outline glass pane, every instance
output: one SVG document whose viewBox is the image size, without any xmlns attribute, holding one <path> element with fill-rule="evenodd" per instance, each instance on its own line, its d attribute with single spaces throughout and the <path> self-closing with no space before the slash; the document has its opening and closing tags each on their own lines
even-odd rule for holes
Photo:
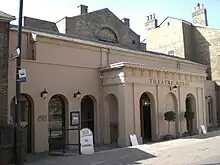
<svg viewBox="0 0 220 165">
<path fill-rule="evenodd" d="M 63 103 L 61 99 L 57 97 L 55 97 L 51 99 L 49 103 L 49 127 L 52 131 L 52 137 L 61 137 L 62 135 L 63 119 L 63 107 L 64 107 Z"/>
</svg>

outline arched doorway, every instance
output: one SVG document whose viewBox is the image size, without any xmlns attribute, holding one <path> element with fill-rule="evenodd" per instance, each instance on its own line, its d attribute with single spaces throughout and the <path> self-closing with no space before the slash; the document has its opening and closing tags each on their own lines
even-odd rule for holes
<svg viewBox="0 0 220 165">
<path fill-rule="evenodd" d="M 95 126 L 94 120 L 95 122 L 94 117 L 95 117 L 94 114 L 94 102 L 91 96 L 85 95 L 87 96 L 84 96 L 81 102 L 81 126 L 82 130 L 84 128 L 88 128 L 92 131 L 93 135 L 93 139 L 95 143 L 95 129 L 94 124 Z"/>
<path fill-rule="evenodd" d="M 149 94 L 145 92 L 145 93 L 142 94 L 140 98 L 140 104 L 139 102 L 140 108 L 140 116 L 141 132 L 141 136 L 143 140 L 143 143 L 150 141 L 152 141 L 152 131 L 151 118 L 152 104 Z"/>
<path fill-rule="evenodd" d="M 197 129 L 196 116 L 196 103 L 195 98 L 192 94 L 188 94 L 186 97 L 185 103 L 186 111 L 190 112 L 194 112 L 194 119 L 191 120 L 193 121 L 186 119 L 186 127 L 188 132 L 191 131 L 194 133 L 195 133 Z"/>
<path fill-rule="evenodd" d="M 115 95 L 111 94 L 110 93 L 107 97 L 108 106 L 109 110 L 109 119 L 110 135 L 110 144 L 114 144 L 116 145 L 118 144 L 119 130 L 118 123 L 119 125 L 118 120 L 118 101 Z"/>
<path fill-rule="evenodd" d="M 52 144 L 52 149 L 62 149 L 65 147 L 63 142 L 67 140 L 67 135 L 66 131 L 62 130 L 67 126 L 66 115 L 67 101 L 64 96 L 59 95 L 55 95 L 53 96 L 52 96 L 49 102 L 48 109 L 48 113 L 49 119 L 48 124 L 49 122 L 49 132 L 51 135 L 50 140 Z"/>
<path fill-rule="evenodd" d="M 20 99 L 20 117 L 21 125 L 24 126 L 25 126 L 25 130 L 26 142 L 25 140 L 26 149 L 27 153 L 29 153 L 33 152 L 34 148 L 34 128 L 34 108 L 34 102 L 30 95 L 25 94 L 21 94 Z M 11 112 L 12 122 L 15 122 L 15 98 L 13 98 L 11 102 Z"/>
<path fill-rule="evenodd" d="M 169 93 L 164 97 L 166 97 L 166 101 L 165 110 L 166 112 L 170 111 L 174 111 L 178 117 L 178 108 L 177 99 L 175 95 L 171 92 Z M 173 135 L 174 136 L 180 136 L 178 135 L 179 131 L 178 126 L 178 122 L 177 120 L 174 122 L 170 122 L 169 127 L 169 132 L 167 128 L 167 132 L 169 135 L 169 133 Z"/>
</svg>

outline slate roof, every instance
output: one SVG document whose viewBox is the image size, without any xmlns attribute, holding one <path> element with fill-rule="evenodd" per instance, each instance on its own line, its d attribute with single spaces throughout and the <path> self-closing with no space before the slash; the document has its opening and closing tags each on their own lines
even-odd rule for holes
<svg viewBox="0 0 220 165">
<path fill-rule="evenodd" d="M 17 19 L 15 17 L 4 12 L 0 11 L 0 19 L 3 20 L 11 21 Z"/>
<path fill-rule="evenodd" d="M 58 27 L 57 29 L 56 23 L 50 21 L 42 20 L 34 18 L 28 17 L 25 16 L 24 19 L 24 26 L 27 27 L 34 28 L 32 27 L 44 30 L 55 31 L 53 32 L 58 32 Z"/>
<path fill-rule="evenodd" d="M 171 56 L 167 54 L 159 52 L 153 51 L 144 50 L 136 49 L 127 48 L 126 46 L 115 44 L 107 42 L 90 39 L 80 36 L 73 35 L 69 35 L 57 32 L 49 31 L 40 29 L 36 29 L 32 28 L 23 27 L 23 29 L 29 30 L 35 33 L 39 32 L 41 34 L 45 34 L 55 36 L 58 38 L 63 37 L 67 37 L 75 39 L 78 39 L 86 41 L 91 41 L 91 42 L 105 45 L 112 46 L 125 49 L 134 51 L 139 52 L 150 53 L 148 54 L 159 56 L 165 56 L 170 58 L 171 59 L 177 59 L 187 61 L 191 63 L 199 65 L 204 66 L 204 65 L 191 61 L 181 57 L 175 56 Z M 19 26 L 15 25 L 11 25 L 11 28 L 16 28 Z"/>
<path fill-rule="evenodd" d="M 160 23 L 158 27 L 160 27 L 168 18 L 172 18 L 173 19 L 178 20 L 187 24 L 193 25 L 192 24 L 192 23 L 182 19 L 174 17 L 169 16 L 167 17 Z"/>
</svg>

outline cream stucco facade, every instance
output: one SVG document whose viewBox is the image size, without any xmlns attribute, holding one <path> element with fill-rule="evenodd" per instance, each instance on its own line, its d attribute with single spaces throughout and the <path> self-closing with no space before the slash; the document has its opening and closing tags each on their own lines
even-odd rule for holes
<svg viewBox="0 0 220 165">
<path fill-rule="evenodd" d="M 177 115 L 177 121 L 171 124 L 170 130 L 173 135 L 179 137 L 186 131 L 186 122 L 184 118 L 184 114 L 186 107 L 185 102 L 187 97 L 191 97 L 193 110 L 195 113 L 194 131 L 200 132 L 200 124 L 207 126 L 206 101 L 206 93 L 205 89 L 206 79 L 206 66 L 178 58 L 131 50 L 67 37 L 33 31 L 23 30 L 23 51 L 22 68 L 25 68 L 27 73 L 27 83 L 22 83 L 21 92 L 28 97 L 31 103 L 30 111 L 28 116 L 31 123 L 29 134 L 30 134 L 30 152 L 39 152 L 48 151 L 49 119 L 48 105 L 51 99 L 54 95 L 58 95 L 64 100 L 65 108 L 65 127 L 71 128 L 69 116 L 70 112 L 75 111 L 81 111 L 83 98 L 87 96 L 91 98 L 93 102 L 93 107 L 88 107 L 94 111 L 93 130 L 96 145 L 110 144 L 115 137 L 119 146 L 127 146 L 130 144 L 129 139 L 129 134 L 136 134 L 140 143 L 142 143 L 141 123 L 140 100 L 141 96 L 145 93 L 149 96 L 150 102 L 150 113 L 151 141 L 157 141 L 163 138 L 168 132 L 168 125 L 164 118 L 164 113 L 170 110 L 175 111 Z M 11 101 L 15 95 L 15 61 L 10 59 L 9 66 L 9 100 L 8 105 L 11 109 Z M 10 54 L 16 46 L 17 30 L 11 27 L 10 34 Z M 77 134 L 69 131 L 67 139 L 68 143 L 74 143 L 77 139 Z M 39 95 L 45 88 L 48 92 L 47 97 L 44 99 Z M 82 96 L 78 99 L 73 97 L 74 93 L 79 90 Z"/>
</svg>

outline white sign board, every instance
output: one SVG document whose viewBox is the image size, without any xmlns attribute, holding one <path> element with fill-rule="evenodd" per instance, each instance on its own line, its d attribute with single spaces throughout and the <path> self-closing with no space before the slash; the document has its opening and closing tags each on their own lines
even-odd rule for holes
<svg viewBox="0 0 220 165">
<path fill-rule="evenodd" d="M 93 134 L 91 130 L 87 128 L 85 128 L 81 130 L 80 133 L 80 138 L 81 150 L 81 154 L 93 154 L 94 152 L 93 136 Z"/>
<path fill-rule="evenodd" d="M 11 53 L 13 54 L 9 54 L 9 59 L 13 59 L 17 58 L 20 54 L 20 49 L 18 48 L 16 49 Z"/>
<path fill-rule="evenodd" d="M 26 82 L 27 81 L 26 76 L 26 70 L 24 69 L 20 69 L 19 72 L 19 76 L 20 82 Z"/>
<path fill-rule="evenodd" d="M 203 134 L 207 134 L 207 129 L 206 131 L 205 125 L 201 125 L 201 129 Z"/>
<path fill-rule="evenodd" d="M 131 135 L 130 136 L 131 145 L 134 146 L 139 145 L 138 142 L 137 138 L 135 134 Z"/>
</svg>

